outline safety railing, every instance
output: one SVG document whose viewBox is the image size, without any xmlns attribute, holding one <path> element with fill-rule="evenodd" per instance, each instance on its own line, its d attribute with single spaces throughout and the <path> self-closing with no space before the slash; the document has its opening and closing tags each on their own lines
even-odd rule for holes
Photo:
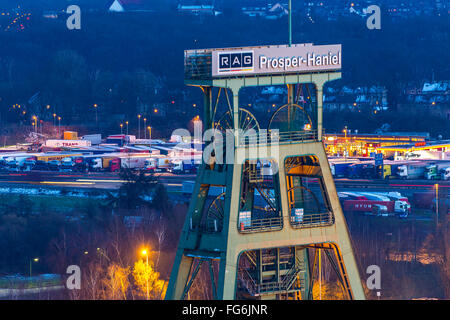
<svg viewBox="0 0 450 320">
<path fill-rule="evenodd" d="M 291 288 L 293 283 L 297 277 L 299 273 L 303 270 L 305 270 L 304 268 L 304 264 L 297 266 L 294 264 L 292 268 L 285 275 L 282 280 L 282 287 L 285 291 Z M 300 277 L 300 286 L 302 287 L 304 283 L 304 279 Z"/>
<path fill-rule="evenodd" d="M 327 212 L 323 213 L 309 214 L 306 213 L 302 215 L 292 215 L 290 220 L 291 224 L 294 228 L 307 228 L 333 225 L 335 220 L 332 212 Z"/>
<path fill-rule="evenodd" d="M 265 231 L 272 230 L 281 230 L 283 226 L 283 221 L 282 217 L 276 217 L 272 218 L 254 219 L 249 219 L 244 221 L 240 221 L 238 228 L 239 228 L 239 232 L 244 233 L 249 233 Z"/>
<path fill-rule="evenodd" d="M 245 268 L 239 274 L 239 279 L 241 283 L 241 284 L 251 295 L 256 296 L 259 292 L 258 284 L 257 284 L 253 278 L 248 272 Z"/>
<path fill-rule="evenodd" d="M 251 171 L 249 174 L 249 180 L 251 183 L 262 182 L 264 181 L 264 175 L 262 175 L 261 170 L 257 170 L 255 171 Z"/>
<path fill-rule="evenodd" d="M 256 296 L 267 293 L 275 293 L 286 292 L 292 290 L 297 290 L 297 286 L 293 286 L 293 282 L 301 270 L 295 266 L 289 273 L 282 277 L 282 278 L 279 282 L 275 281 L 269 282 L 265 282 L 258 284 L 253 280 L 249 274 L 247 274 L 247 278 L 242 279 L 244 286 L 248 291 L 251 295 Z M 301 283 L 300 288 L 304 281 L 300 280 Z M 245 272 L 242 273 L 245 274 Z"/>
<path fill-rule="evenodd" d="M 223 221 L 218 219 L 208 219 L 200 223 L 196 222 L 194 222 L 194 218 L 190 217 L 189 222 L 189 231 L 207 233 L 219 233 L 222 231 L 223 225 Z"/>
<path fill-rule="evenodd" d="M 263 145 L 278 144 L 282 144 L 292 142 L 309 142 L 318 140 L 318 131 L 316 130 L 295 131 L 281 132 L 273 130 L 271 131 L 264 131 L 262 130 L 258 132 L 253 134 L 248 134 L 242 133 L 239 137 L 239 146 Z"/>
</svg>

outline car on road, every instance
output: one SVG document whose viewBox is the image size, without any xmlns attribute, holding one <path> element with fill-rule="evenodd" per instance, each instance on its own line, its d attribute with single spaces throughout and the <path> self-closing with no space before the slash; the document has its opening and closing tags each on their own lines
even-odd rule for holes
<svg viewBox="0 0 450 320">
<path fill-rule="evenodd" d="M 47 162 L 41 160 L 37 160 L 31 170 L 40 171 L 46 171 L 50 170 Z"/>
<path fill-rule="evenodd" d="M 59 170 L 61 166 L 61 161 L 57 160 L 50 160 L 48 163 L 48 167 L 50 171 L 59 171 Z"/>
</svg>

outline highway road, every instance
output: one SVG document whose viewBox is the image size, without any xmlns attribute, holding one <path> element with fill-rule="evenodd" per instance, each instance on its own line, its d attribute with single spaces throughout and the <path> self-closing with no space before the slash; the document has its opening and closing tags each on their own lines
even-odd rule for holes
<svg viewBox="0 0 450 320">
<path fill-rule="evenodd" d="M 89 173 L 67 172 L 41 171 L 30 171 L 28 172 L 4 172 L 0 173 L 0 184 L 24 184 L 41 185 L 74 186 L 94 188 L 115 189 L 119 187 L 125 181 L 121 179 L 119 175 L 115 173 Z M 437 182 L 440 187 L 450 188 L 450 181 L 410 180 L 381 180 L 351 179 L 339 178 L 334 180 L 337 187 L 356 188 L 407 189 L 413 189 L 432 188 Z M 187 180 L 194 181 L 196 176 L 193 174 L 183 174 L 177 175 L 169 173 L 157 173 L 153 175 L 162 183 L 170 185 L 174 184 L 178 185 Z"/>
<path fill-rule="evenodd" d="M 26 186 L 30 187 L 35 186 L 44 187 L 48 186 L 57 187 L 83 188 L 113 190 L 118 189 L 122 183 L 126 182 L 116 173 L 89 173 L 67 172 L 41 171 L 31 171 L 27 172 L 0 172 L 0 186 L 6 187 L 15 186 Z M 187 180 L 195 180 L 195 175 L 175 175 L 168 173 L 156 173 L 155 176 L 159 181 L 167 186 L 170 191 L 181 191 L 182 181 Z"/>
<path fill-rule="evenodd" d="M 28 172 L 0 172 L 0 186 L 6 186 L 23 185 L 45 187 L 45 186 L 62 187 L 68 187 L 111 190 L 118 189 L 123 182 L 124 182 L 117 173 L 86 173 L 64 172 L 40 171 L 32 171 Z M 395 191 L 432 190 L 437 182 L 440 188 L 444 193 L 448 193 L 450 189 L 450 181 L 409 180 L 377 180 L 355 179 L 335 179 L 335 183 L 338 190 L 348 190 L 363 189 L 369 191 Z M 159 181 L 167 186 L 168 190 L 172 192 L 181 191 L 182 181 L 195 181 L 195 175 L 191 174 L 177 175 L 169 173 L 158 173 L 154 175 Z"/>
</svg>

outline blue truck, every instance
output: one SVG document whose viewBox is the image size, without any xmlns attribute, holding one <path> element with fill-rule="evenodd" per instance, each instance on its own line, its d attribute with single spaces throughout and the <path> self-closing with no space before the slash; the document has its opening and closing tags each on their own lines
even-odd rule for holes
<svg viewBox="0 0 450 320">
<path fill-rule="evenodd" d="M 335 177 L 346 177 L 347 175 L 347 169 L 351 164 L 352 166 L 352 162 L 336 162 L 330 164 L 331 168 L 332 175 Z"/>
</svg>

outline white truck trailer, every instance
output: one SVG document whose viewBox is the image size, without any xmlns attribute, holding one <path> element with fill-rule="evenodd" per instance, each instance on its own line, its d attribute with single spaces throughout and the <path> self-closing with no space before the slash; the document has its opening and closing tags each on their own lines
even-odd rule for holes
<svg viewBox="0 0 450 320">
<path fill-rule="evenodd" d="M 427 163 L 424 163 L 421 162 L 417 163 L 410 163 L 402 165 L 398 167 L 398 176 L 402 179 L 420 179 L 424 177 L 424 174 L 426 169 Z"/>
</svg>

